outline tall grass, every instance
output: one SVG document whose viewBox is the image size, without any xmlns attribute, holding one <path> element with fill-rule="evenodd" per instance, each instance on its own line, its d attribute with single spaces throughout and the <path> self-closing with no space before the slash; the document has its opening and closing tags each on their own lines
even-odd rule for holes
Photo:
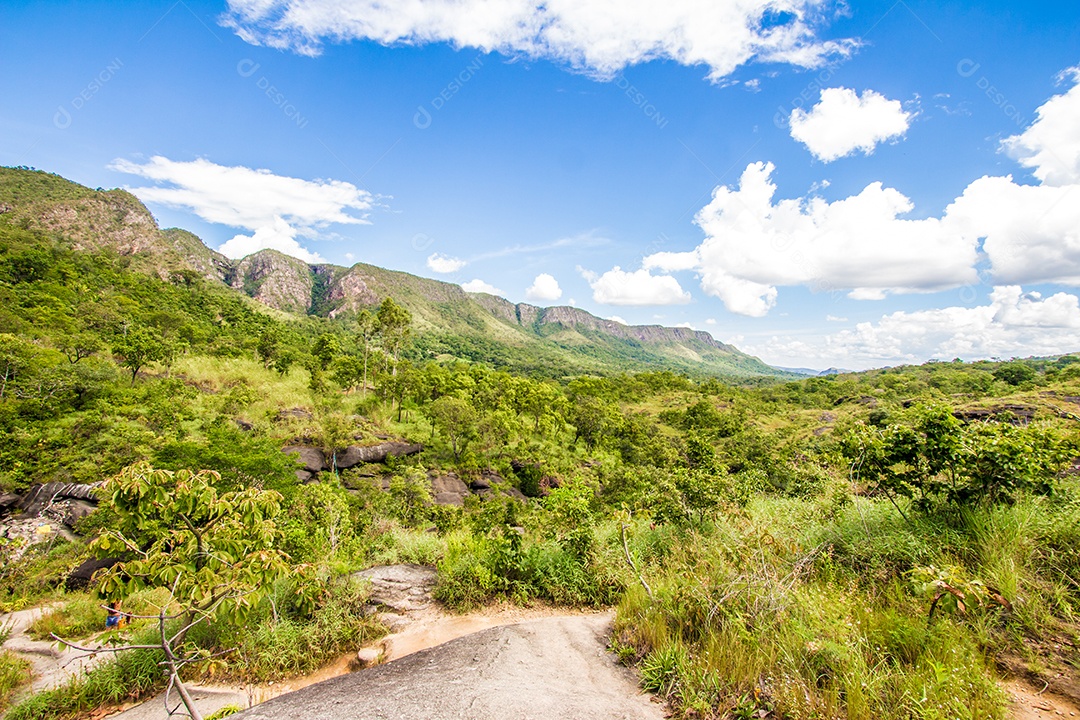
<svg viewBox="0 0 1080 720">
<path fill-rule="evenodd" d="M 101 608 L 102 601 L 84 594 L 66 595 L 61 605 L 46 612 L 36 619 L 27 629 L 27 634 L 38 640 L 49 640 L 52 634 L 70 640 L 82 639 L 95 632 L 105 629 L 106 611 Z"/>
<path fill-rule="evenodd" d="M 1076 617 L 1079 517 L 1073 488 L 1059 499 L 1023 498 L 1013 506 L 985 507 L 927 515 L 908 509 L 906 519 L 889 502 L 862 499 L 839 509 L 801 500 L 758 498 L 744 510 L 716 517 L 710 525 L 682 531 L 679 542 L 670 542 L 671 529 L 637 527 L 632 548 L 644 565 L 654 596 L 651 600 L 643 588 L 632 584 L 619 605 L 613 647 L 626 661 L 639 661 L 644 687 L 669 699 L 680 717 L 747 717 L 764 710 L 781 717 L 902 718 L 1004 718 L 1005 700 L 996 682 L 992 652 L 1021 644 L 1024 637 L 1049 638 Z M 1013 608 L 970 600 L 966 612 L 928 617 L 930 598 L 918 594 L 909 574 L 913 568 L 931 565 L 950 568 L 1006 597 Z"/>
<path fill-rule="evenodd" d="M 9 702 L 16 691 L 31 680 L 31 666 L 29 662 L 8 651 L 0 651 L 0 712 L 7 708 Z"/>
<path fill-rule="evenodd" d="M 145 697 L 164 685 L 164 676 L 159 663 L 165 658 L 161 651 L 130 650 L 102 661 L 85 674 L 73 677 L 64 685 L 29 696 L 11 708 L 6 716 L 6 720 L 71 720 L 99 707 L 115 705 Z M 133 635 L 132 643 L 144 643 L 155 642 L 156 628 L 148 628 Z"/>
</svg>

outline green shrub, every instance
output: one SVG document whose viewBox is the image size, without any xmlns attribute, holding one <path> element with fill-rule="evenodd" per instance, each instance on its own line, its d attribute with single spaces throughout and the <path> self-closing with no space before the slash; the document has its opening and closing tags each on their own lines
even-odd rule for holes
<svg viewBox="0 0 1080 720">
<path fill-rule="evenodd" d="M 61 605 L 45 612 L 28 627 L 27 634 L 38 640 L 49 640 L 52 634 L 68 640 L 76 640 L 105 629 L 106 611 L 101 607 L 102 601 L 85 595 L 69 595 L 63 600 Z M 129 607 L 124 609 L 130 611 Z"/>
</svg>

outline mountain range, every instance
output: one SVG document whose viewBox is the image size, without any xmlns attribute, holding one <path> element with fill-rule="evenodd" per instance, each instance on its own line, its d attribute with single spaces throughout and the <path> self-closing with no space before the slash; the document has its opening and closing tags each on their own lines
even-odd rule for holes
<svg viewBox="0 0 1080 720">
<path fill-rule="evenodd" d="M 413 314 L 415 343 L 430 357 L 455 357 L 526 370 L 603 373 L 648 370 L 670 370 L 698 376 L 712 375 L 735 378 L 794 374 L 770 366 L 701 330 L 655 325 L 625 325 L 570 306 L 540 307 L 482 293 L 468 293 L 458 285 L 360 263 L 347 268 L 331 264 L 310 264 L 273 250 L 263 250 L 236 261 L 221 255 L 185 229 L 160 229 L 151 212 L 132 194 L 122 189 L 91 189 L 53 174 L 28 168 L 0 168 L 0 219 L 17 226 L 43 231 L 68 243 L 77 251 L 115 253 L 130 259 L 130 268 L 166 279 L 182 276 L 229 287 L 271 310 L 294 316 L 312 316 L 346 324 L 359 308 L 374 306 L 389 295 Z"/>
</svg>

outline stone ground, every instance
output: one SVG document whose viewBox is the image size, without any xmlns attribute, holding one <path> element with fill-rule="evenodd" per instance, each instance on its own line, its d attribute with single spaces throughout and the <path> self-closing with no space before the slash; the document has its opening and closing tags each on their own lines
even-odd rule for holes
<svg viewBox="0 0 1080 720">
<path fill-rule="evenodd" d="M 67 681 L 70 677 L 81 673 L 103 657 L 103 655 L 87 657 L 85 653 L 68 648 L 64 648 L 51 641 L 40 641 L 30 638 L 26 633 L 27 628 L 39 617 L 51 608 L 44 607 L 18 611 L 0 616 L 0 627 L 11 627 L 10 637 L 3 643 L 3 648 L 18 653 L 32 663 L 34 676 L 30 689 L 36 691 L 54 687 Z M 104 624 L 105 611 L 102 616 Z"/>
<path fill-rule="evenodd" d="M 587 615 L 551 617 L 491 628 L 364 670 L 334 678 L 276 698 L 234 716 L 246 720 L 277 720 L 300 717 L 310 720 L 453 720 L 546 720 L 550 718 L 593 720 L 664 719 L 664 707 L 639 692 L 635 674 L 619 664 L 607 649 L 612 613 Z"/>
</svg>

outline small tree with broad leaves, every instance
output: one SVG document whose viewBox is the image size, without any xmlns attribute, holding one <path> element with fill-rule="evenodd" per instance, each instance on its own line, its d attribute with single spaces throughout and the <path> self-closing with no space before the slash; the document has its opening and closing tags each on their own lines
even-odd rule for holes
<svg viewBox="0 0 1080 720">
<path fill-rule="evenodd" d="M 291 567 L 288 555 L 278 548 L 279 532 L 274 520 L 281 508 L 282 497 L 278 492 L 253 489 L 221 493 L 215 487 L 221 480 L 216 471 L 158 470 L 146 463 L 138 463 L 105 482 L 98 492 L 103 504 L 117 515 L 117 523 L 101 531 L 91 545 L 100 556 L 123 554 L 129 557 L 98 577 L 100 593 L 110 597 L 123 596 L 143 588 L 164 587 L 170 590 L 171 600 L 154 619 L 158 622 L 160 641 L 153 645 L 125 645 L 104 649 L 76 648 L 92 652 L 150 649 L 163 651 L 169 694 L 175 687 L 188 714 L 196 720 L 202 719 L 179 675 L 183 666 L 218 655 L 186 641 L 188 630 L 202 622 L 242 620 L 260 594 L 288 573 L 305 572 L 305 567 Z M 298 584 L 308 592 L 316 592 L 317 584 Z M 315 596 L 300 599 L 313 605 Z"/>
</svg>

